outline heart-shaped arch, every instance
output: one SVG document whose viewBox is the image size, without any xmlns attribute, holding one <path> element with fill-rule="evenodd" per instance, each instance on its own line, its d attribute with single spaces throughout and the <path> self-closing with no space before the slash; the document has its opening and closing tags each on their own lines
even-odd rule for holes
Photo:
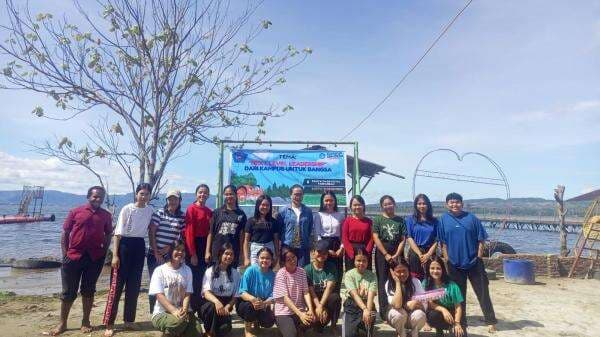
<svg viewBox="0 0 600 337">
<path fill-rule="evenodd" d="M 480 177 L 461 175 L 442 172 L 434 172 L 457 177 L 461 177 L 464 179 L 440 178 L 445 179 L 463 181 L 474 183 L 487 184 L 492 184 L 490 183 L 486 183 L 485 180 L 501 181 L 503 184 L 495 183 L 492 185 L 497 185 L 504 186 L 506 191 L 506 200 L 510 200 L 510 187 L 507 179 L 500 165 L 488 156 L 479 152 L 468 152 L 461 154 L 451 149 L 445 148 L 438 148 L 440 149 L 431 150 L 421 157 L 414 171 L 412 185 L 412 194 L 413 200 L 416 195 L 416 177 L 419 176 L 420 167 L 424 160 L 430 155 L 436 152 L 448 152 L 453 153 L 458 161 L 463 161 L 466 156 L 478 156 L 487 160 L 496 170 L 500 178 L 494 178 Z M 478 180 L 468 180 L 463 178 L 477 178 Z"/>
</svg>

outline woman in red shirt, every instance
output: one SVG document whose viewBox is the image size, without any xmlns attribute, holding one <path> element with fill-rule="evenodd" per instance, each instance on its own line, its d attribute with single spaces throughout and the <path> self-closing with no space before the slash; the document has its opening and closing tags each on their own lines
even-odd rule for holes
<svg viewBox="0 0 600 337">
<path fill-rule="evenodd" d="M 371 269 L 371 255 L 373 246 L 372 233 L 372 221 L 365 216 L 365 210 L 366 208 L 364 199 L 359 195 L 354 195 L 350 201 L 350 206 L 352 214 L 345 219 L 342 225 L 342 241 L 345 252 L 345 261 L 346 271 L 354 268 L 354 252 L 359 247 L 365 249 L 367 252 L 369 257 L 368 262 L 368 269 Z"/>
<path fill-rule="evenodd" d="M 210 220 L 212 216 L 212 212 L 205 204 L 210 194 L 209 187 L 204 184 L 200 184 L 196 189 L 196 201 L 188 206 L 185 217 L 185 231 L 186 261 L 192 272 L 193 278 L 193 294 L 191 304 L 195 313 L 200 309 L 200 302 L 199 302 L 202 285 L 203 276 L 210 260 L 210 256 L 205 256 L 206 247 L 210 224 Z"/>
</svg>

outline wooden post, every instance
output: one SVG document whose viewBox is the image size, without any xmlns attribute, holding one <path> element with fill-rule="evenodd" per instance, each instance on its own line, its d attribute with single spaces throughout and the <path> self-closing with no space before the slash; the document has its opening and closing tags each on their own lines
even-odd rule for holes
<svg viewBox="0 0 600 337">
<path fill-rule="evenodd" d="M 564 194 L 565 186 L 559 184 L 554 190 L 554 197 L 557 203 L 557 212 L 559 221 L 560 243 L 560 256 L 565 258 L 568 254 L 567 245 L 567 233 L 565 225 L 565 216 L 567 212 L 564 206 Z"/>
</svg>

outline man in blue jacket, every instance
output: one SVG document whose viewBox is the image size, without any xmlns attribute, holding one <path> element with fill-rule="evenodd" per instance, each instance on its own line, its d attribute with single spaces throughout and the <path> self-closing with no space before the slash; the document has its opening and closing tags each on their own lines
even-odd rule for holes
<svg viewBox="0 0 600 337">
<path fill-rule="evenodd" d="M 310 262 L 310 252 L 311 236 L 313 224 L 313 219 L 312 210 L 302 203 L 304 191 L 301 185 L 295 184 L 290 188 L 291 204 L 280 209 L 277 216 L 277 221 L 280 232 L 280 236 L 282 244 L 293 249 L 298 257 L 298 266 L 304 266 Z"/>
<path fill-rule="evenodd" d="M 466 300 L 467 278 L 474 290 L 490 332 L 496 331 L 496 326 L 497 321 L 489 293 L 489 282 L 482 259 L 484 248 L 484 243 L 488 236 L 479 219 L 471 213 L 463 211 L 463 200 L 461 195 L 457 193 L 450 193 L 446 198 L 447 212 L 441 216 L 438 232 L 438 239 L 441 243 L 443 256 L 447 262 L 451 278 L 459 285 L 462 295 Z M 466 301 L 462 302 L 463 312 L 461 325 L 466 326 Z"/>
</svg>

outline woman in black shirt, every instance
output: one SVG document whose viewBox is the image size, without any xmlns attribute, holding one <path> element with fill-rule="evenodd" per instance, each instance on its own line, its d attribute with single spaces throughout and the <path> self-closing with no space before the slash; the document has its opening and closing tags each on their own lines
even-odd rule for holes
<svg viewBox="0 0 600 337">
<path fill-rule="evenodd" d="M 272 215 L 272 199 L 267 195 L 260 195 L 256 202 L 254 216 L 249 219 L 245 227 L 244 244 L 244 266 L 246 267 L 251 264 L 258 264 L 257 254 L 260 249 L 267 247 L 275 252 L 275 256 L 279 256 L 279 236 L 276 222 Z M 274 260 L 273 265 L 278 263 Z"/>
<path fill-rule="evenodd" d="M 213 263 L 216 263 L 215 258 L 217 257 L 219 249 L 226 243 L 230 243 L 234 251 L 234 260 L 231 267 L 237 268 L 243 241 L 243 230 L 246 225 L 247 218 L 244 212 L 238 206 L 236 188 L 234 185 L 228 185 L 223 189 L 224 205 L 214 211 L 211 221 L 210 230 L 207 240 L 207 250 L 210 249 L 210 254 L 213 258 Z"/>
</svg>

